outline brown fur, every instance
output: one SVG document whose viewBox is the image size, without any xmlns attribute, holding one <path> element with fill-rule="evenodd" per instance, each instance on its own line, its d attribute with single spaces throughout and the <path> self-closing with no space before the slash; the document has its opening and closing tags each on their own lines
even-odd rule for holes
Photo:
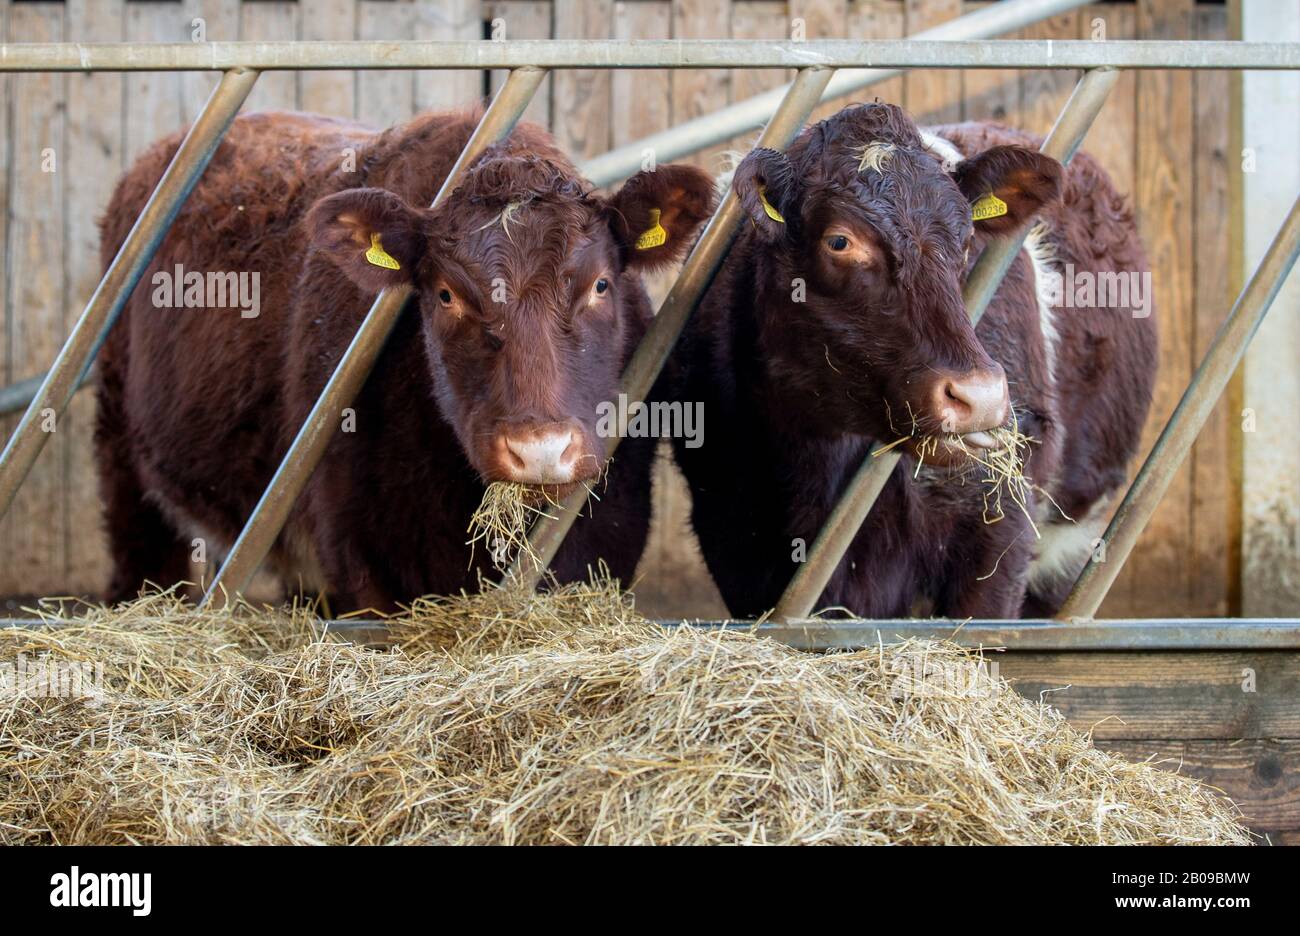
<svg viewBox="0 0 1300 936">
<path fill-rule="evenodd" d="M 1068 516 L 1081 518 L 1122 483 L 1149 405 L 1156 361 L 1154 318 L 1134 319 L 1128 309 L 1056 310 L 1060 338 L 1053 382 L 1048 365 L 1030 263 L 1021 251 L 976 330 L 970 327 L 961 298 L 963 276 L 991 238 L 1016 234 L 1041 215 L 1050 225 L 1058 259 L 1085 271 L 1148 270 L 1131 215 L 1097 163 L 1081 153 L 1066 171 L 1036 152 L 1040 140 L 1007 128 L 975 123 L 937 130 L 967 157 L 949 175 L 901 108 L 878 104 L 854 106 L 806 130 L 785 155 L 756 150 L 738 168 L 734 184 L 750 219 L 689 330 L 679 356 L 676 393 L 686 400 L 704 400 L 710 431 L 704 447 L 674 449 L 694 495 L 693 522 L 712 573 L 733 614 L 750 616 L 772 608 L 795 569 L 800 540 L 809 547 L 871 443 L 941 429 L 933 382 L 970 369 L 1003 368 L 1022 431 L 1035 438 L 1027 474 L 1054 497 Z M 898 467 L 818 603 L 873 617 L 905 616 L 919 595 L 945 616 L 1011 617 L 1020 614 L 1037 546 L 1028 521 L 1015 510 L 992 526 L 984 522 L 981 486 L 962 462 L 925 470 L 914 481 L 915 455 L 910 453 Z M 864 242 L 864 263 L 838 263 L 822 237 L 838 224 Z M 971 203 L 991 191 L 1009 205 L 1006 216 L 972 225 Z M 1031 597 L 1024 610 L 1041 614 L 1059 604 L 1068 574 Z M 862 168 L 862 148 L 874 142 L 893 148 L 882 169 Z M 760 183 L 786 223 L 768 218 L 756 193 Z M 1041 496 L 1029 506 L 1042 525 L 1055 512 Z M 792 299 L 795 280 L 806 283 L 806 302 Z"/>
<path fill-rule="evenodd" d="M 317 570 L 340 611 L 367 606 L 385 610 L 417 596 L 471 587 L 488 560 L 481 549 L 471 564 L 465 527 L 487 481 L 504 479 L 501 436 L 551 425 L 571 426 L 585 456 L 582 478 L 595 479 L 605 459 L 605 442 L 594 433 L 596 403 L 615 397 L 619 374 L 651 315 L 638 272 L 678 258 L 711 208 L 711 182 L 695 169 L 667 166 L 637 177 L 609 199 L 594 194 L 542 129 L 525 123 L 483 155 L 449 200 L 436 211 L 427 208 L 477 123 L 475 114 L 431 114 L 379 133 L 349 122 L 303 114 L 269 113 L 238 117 L 180 214 L 101 353 L 97 450 L 115 566 L 109 598 L 131 597 L 145 579 L 167 586 L 185 575 L 189 539 L 202 535 L 215 555 L 232 544 L 380 288 L 410 283 L 415 292 L 355 404 L 355 432 L 336 432 L 270 560 L 291 583 Z M 616 575 L 630 576 L 645 541 L 652 440 L 629 439 L 605 480 L 592 519 L 580 519 L 553 566 L 562 581 L 583 576 L 588 565 L 605 558 Z M 154 308 L 150 279 L 180 263 L 188 271 L 259 271 L 262 314 L 246 320 L 234 309 Z M 103 262 L 112 258 L 180 142 L 179 133 L 151 147 L 120 182 L 102 224 Z M 648 226 L 645 207 L 662 206 L 673 236 L 662 248 L 636 252 L 627 240 Z M 363 260 L 373 232 L 402 269 L 389 271 Z M 439 300 L 443 288 L 455 289 L 454 309 Z M 510 203 L 523 204 L 504 225 L 500 213 Z M 605 295 L 593 297 L 595 277 L 604 275 Z M 343 163 L 354 152 L 355 172 Z"/>
</svg>

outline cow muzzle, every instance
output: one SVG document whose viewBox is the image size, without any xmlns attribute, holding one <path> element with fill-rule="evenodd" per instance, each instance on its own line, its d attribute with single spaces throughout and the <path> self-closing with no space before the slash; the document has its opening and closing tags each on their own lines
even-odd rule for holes
<svg viewBox="0 0 1300 936">
<path fill-rule="evenodd" d="M 556 422 L 529 426 L 510 426 L 500 431 L 495 439 L 495 467 L 503 480 L 532 485 L 567 485 L 592 479 L 598 476 L 600 468 L 600 456 L 589 448 L 586 435 L 576 422 Z"/>
<path fill-rule="evenodd" d="M 939 423 L 938 430 L 943 433 L 965 436 L 970 435 L 973 443 L 980 444 L 981 434 L 1004 426 L 1010 413 L 1010 403 L 1007 380 L 1002 368 L 995 364 L 990 368 L 976 369 L 956 377 L 940 378 L 929 390 L 930 411 Z"/>
</svg>

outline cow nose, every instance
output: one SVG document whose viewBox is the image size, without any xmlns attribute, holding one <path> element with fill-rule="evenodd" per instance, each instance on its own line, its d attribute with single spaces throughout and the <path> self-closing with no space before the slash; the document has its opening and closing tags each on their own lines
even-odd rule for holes
<svg viewBox="0 0 1300 936">
<path fill-rule="evenodd" d="M 571 428 L 556 428 L 507 434 L 504 440 L 507 453 L 506 468 L 511 480 L 528 484 L 565 484 L 574 480 L 580 447 Z"/>
<path fill-rule="evenodd" d="M 941 380 L 934 389 L 934 411 L 940 415 L 942 431 L 961 434 L 998 428 L 1005 423 L 1009 413 L 1009 395 L 1005 373 L 1000 366 L 989 369 L 974 370 L 958 377 Z"/>
</svg>

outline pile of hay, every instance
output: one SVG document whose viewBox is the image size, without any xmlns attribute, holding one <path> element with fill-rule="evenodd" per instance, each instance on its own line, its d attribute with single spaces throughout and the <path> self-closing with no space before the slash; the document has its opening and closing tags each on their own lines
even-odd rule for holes
<svg viewBox="0 0 1300 936">
<path fill-rule="evenodd" d="M 603 583 L 537 596 L 501 592 L 419 603 L 392 626 L 400 648 L 371 649 L 319 634 L 309 611 L 201 613 L 170 595 L 157 595 L 44 630 L 0 630 L 0 664 L 102 663 L 102 686 L 75 699 L 0 686 L 0 843 L 1248 843 L 1229 803 L 1187 778 L 1100 752 L 1050 708 L 1026 701 L 985 672 L 978 659 L 951 645 L 915 642 L 850 654 L 812 656 L 748 634 L 658 627 L 639 618 L 616 587 Z"/>
</svg>

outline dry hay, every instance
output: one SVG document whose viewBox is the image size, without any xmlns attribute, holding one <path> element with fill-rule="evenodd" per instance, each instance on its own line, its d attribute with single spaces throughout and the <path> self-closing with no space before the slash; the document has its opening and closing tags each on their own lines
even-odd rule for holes
<svg viewBox="0 0 1300 936">
<path fill-rule="evenodd" d="M 809 655 L 747 633 L 656 627 L 635 614 L 628 597 L 604 582 L 533 596 L 502 591 L 421 602 L 392 623 L 401 648 L 379 651 L 319 635 L 307 610 L 200 612 L 169 595 L 156 595 L 49 629 L 0 631 L 0 660 L 89 661 L 103 664 L 102 690 L 88 698 L 44 698 L 0 689 L 0 843 L 123 843 L 1248 843 L 1230 804 L 1188 778 L 1098 751 L 1050 707 L 1027 701 L 985 671 L 977 658 L 951 645 L 916 641 L 849 654 Z"/>
</svg>

